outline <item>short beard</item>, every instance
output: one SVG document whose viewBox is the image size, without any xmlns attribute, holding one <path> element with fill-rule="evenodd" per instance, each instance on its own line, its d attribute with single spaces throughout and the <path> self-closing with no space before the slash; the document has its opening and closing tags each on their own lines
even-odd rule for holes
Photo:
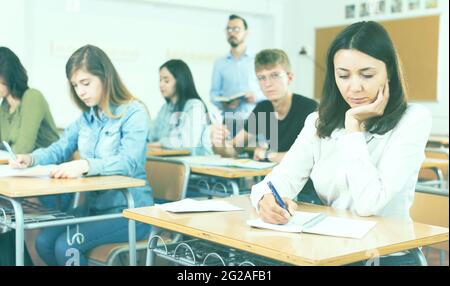
<svg viewBox="0 0 450 286">
<path fill-rule="evenodd" d="M 228 42 L 232 48 L 235 48 L 239 46 L 242 42 L 233 42 L 232 40 L 228 40 Z"/>
</svg>

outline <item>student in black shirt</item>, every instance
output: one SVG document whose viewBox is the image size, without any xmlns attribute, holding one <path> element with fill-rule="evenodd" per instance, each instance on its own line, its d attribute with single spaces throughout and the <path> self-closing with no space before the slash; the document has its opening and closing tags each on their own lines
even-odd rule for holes
<svg viewBox="0 0 450 286">
<path fill-rule="evenodd" d="M 240 147 L 246 147 L 249 141 L 258 141 L 258 146 L 254 152 L 254 160 L 267 160 L 279 163 L 296 139 L 303 127 L 305 119 L 308 115 L 316 110 L 317 103 L 313 100 L 297 94 L 294 94 L 288 89 L 294 78 L 291 68 L 288 57 L 284 51 L 275 49 L 261 51 L 255 58 L 255 65 L 256 73 L 261 89 L 268 100 L 259 103 L 252 112 L 244 124 L 244 129 L 239 132 L 234 138 L 227 140 L 230 132 L 225 126 L 213 125 L 211 128 L 211 137 L 215 153 L 230 157 L 236 156 Z"/>
</svg>

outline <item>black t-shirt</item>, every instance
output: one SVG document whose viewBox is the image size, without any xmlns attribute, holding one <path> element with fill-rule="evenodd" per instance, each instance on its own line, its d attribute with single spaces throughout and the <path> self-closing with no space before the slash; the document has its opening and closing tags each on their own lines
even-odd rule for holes
<svg viewBox="0 0 450 286">
<path fill-rule="evenodd" d="M 291 107 L 286 117 L 282 120 L 277 120 L 274 112 L 274 108 L 271 102 L 267 100 L 259 103 L 257 105 L 244 124 L 245 131 L 256 136 L 258 141 L 260 141 L 261 137 L 269 143 L 271 152 L 287 152 L 293 144 L 304 126 L 304 122 L 309 114 L 316 111 L 317 105 L 316 101 L 297 94 L 293 94 Z"/>
</svg>

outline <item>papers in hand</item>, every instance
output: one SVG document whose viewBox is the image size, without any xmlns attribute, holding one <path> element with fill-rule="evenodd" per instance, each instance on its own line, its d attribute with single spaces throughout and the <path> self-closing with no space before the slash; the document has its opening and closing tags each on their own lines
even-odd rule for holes
<svg viewBox="0 0 450 286">
<path fill-rule="evenodd" d="M 200 212 L 217 211 L 215 212 L 222 211 L 238 211 L 242 209 L 224 201 L 212 200 L 205 200 L 199 201 L 191 199 L 186 199 L 178 201 L 164 204 L 156 204 L 156 206 L 166 211 L 178 213 L 185 212 Z"/>
<path fill-rule="evenodd" d="M 174 159 L 182 161 L 186 163 L 191 166 L 200 166 L 223 167 L 231 167 L 249 169 L 255 169 L 259 170 L 272 168 L 278 163 L 270 162 L 261 162 L 253 160 L 247 159 L 220 158 L 220 156 L 188 156 L 184 157 L 174 157 Z"/>
<path fill-rule="evenodd" d="M 43 166 L 39 165 L 34 167 L 23 169 L 14 169 L 10 167 L 7 165 L 4 165 L 0 166 L 0 177 L 48 177 L 50 176 L 50 172 L 57 166 L 55 165 L 51 165 Z"/>
<path fill-rule="evenodd" d="M 294 215 L 286 225 L 276 225 L 263 222 L 261 218 L 246 221 L 248 225 L 259 228 L 264 228 L 283 232 L 302 233 L 300 232 L 315 234 L 340 237 L 353 238 L 362 239 L 377 223 L 373 221 L 367 221 L 336 217 L 328 216 L 320 213 L 296 212 Z"/>
<path fill-rule="evenodd" d="M 236 99 L 238 99 L 244 97 L 245 97 L 246 94 L 244 92 L 240 92 L 231 95 L 225 96 L 216 96 L 214 97 L 214 101 L 226 103 L 228 103 Z"/>
</svg>

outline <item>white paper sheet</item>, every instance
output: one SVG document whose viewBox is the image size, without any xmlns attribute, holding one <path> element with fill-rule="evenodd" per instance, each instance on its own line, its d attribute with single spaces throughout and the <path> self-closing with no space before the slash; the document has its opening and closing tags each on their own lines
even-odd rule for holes
<svg viewBox="0 0 450 286">
<path fill-rule="evenodd" d="M 296 211 L 288 223 L 284 225 L 280 225 L 272 224 L 264 222 L 261 218 L 246 221 L 248 225 L 259 228 L 264 228 L 284 232 L 288 232 L 299 233 L 303 231 L 303 225 L 314 218 L 320 215 L 320 213 L 316 213 L 304 212 Z"/>
<path fill-rule="evenodd" d="M 266 223 L 260 219 L 248 220 L 247 224 L 254 227 L 263 228 L 284 232 L 300 233 L 300 232 L 331 236 L 351 238 L 361 239 L 376 225 L 376 221 L 369 221 L 352 219 L 328 216 L 324 219 L 314 226 L 304 229 L 303 226 L 306 222 L 318 215 L 317 213 L 298 212 L 297 211 L 287 225 L 278 225 Z"/>
<path fill-rule="evenodd" d="M 278 163 L 268 162 L 260 162 L 248 159 L 243 159 L 223 158 L 219 156 L 184 156 L 182 157 L 173 157 L 173 159 L 179 160 L 184 162 L 192 166 L 201 166 L 224 167 L 231 167 L 249 169 L 256 169 L 258 170 L 272 168 Z"/>
<path fill-rule="evenodd" d="M 51 165 L 41 166 L 39 165 L 34 167 L 23 169 L 15 169 L 11 168 L 7 165 L 0 165 L 0 177 L 49 177 L 51 170 L 57 166 L 55 165 Z"/>
</svg>

